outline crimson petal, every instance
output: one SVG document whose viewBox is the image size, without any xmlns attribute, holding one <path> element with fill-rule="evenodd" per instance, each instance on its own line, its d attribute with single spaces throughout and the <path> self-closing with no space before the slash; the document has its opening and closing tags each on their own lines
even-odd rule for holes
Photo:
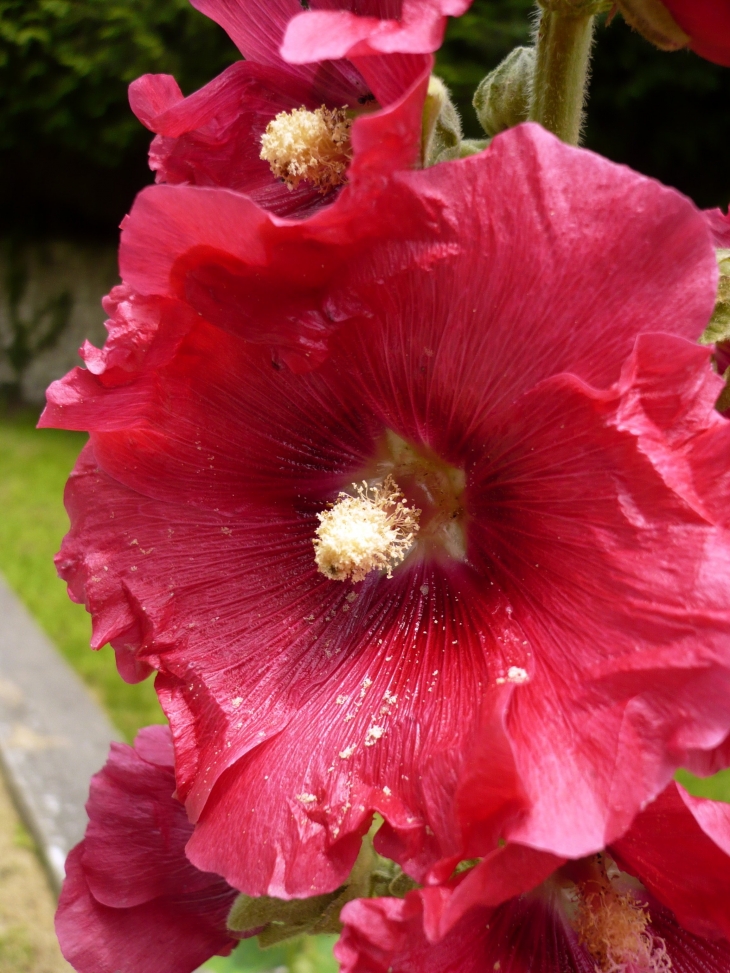
<svg viewBox="0 0 730 973">
<path fill-rule="evenodd" d="M 56 929 L 63 954 L 79 973 L 188 973 L 215 954 L 228 955 L 238 938 L 227 931 L 226 918 L 237 893 L 217 876 L 197 871 L 185 857 L 184 845 L 192 830 L 181 804 L 172 795 L 175 784 L 171 741 L 168 727 L 150 727 L 140 732 L 134 748 L 114 743 L 106 765 L 93 779 L 87 808 L 90 820 L 85 838 L 67 857 L 65 881 L 56 918 Z"/>
</svg>

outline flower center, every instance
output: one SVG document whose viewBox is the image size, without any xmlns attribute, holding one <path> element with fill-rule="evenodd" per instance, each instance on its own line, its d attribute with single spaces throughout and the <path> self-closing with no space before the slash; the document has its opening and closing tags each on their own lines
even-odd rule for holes
<svg viewBox="0 0 730 973">
<path fill-rule="evenodd" d="M 388 578 L 392 576 L 392 571 L 405 557 L 412 545 L 419 528 L 418 522 L 421 511 L 407 506 L 402 493 L 390 474 L 380 485 L 369 486 L 367 482 L 352 485 L 356 495 L 341 493 L 330 509 L 317 515 L 320 522 L 314 542 L 316 563 L 320 572 L 332 580 L 362 581 L 372 570 L 386 570 Z"/>
<path fill-rule="evenodd" d="M 461 561 L 466 559 L 465 516 L 462 499 L 465 488 L 465 472 L 447 464 L 426 447 L 414 447 L 392 431 L 387 430 L 372 459 L 359 473 L 360 483 L 352 484 L 352 493 L 341 492 L 329 509 L 317 515 L 320 522 L 314 541 L 316 563 L 320 572 L 330 579 L 361 581 L 373 570 L 385 571 L 388 576 L 408 555 L 439 558 L 444 556 Z"/>
<path fill-rule="evenodd" d="M 653 935 L 650 928 L 650 917 L 646 906 L 635 896 L 630 888 L 617 888 L 609 877 L 601 859 L 592 877 L 577 884 L 574 900 L 576 907 L 572 922 L 580 940 L 596 963 L 596 973 L 668 973 L 673 968 L 663 940 Z M 615 868 L 618 877 L 621 873 Z"/>
<path fill-rule="evenodd" d="M 417 447 L 407 442 L 391 430 L 387 430 L 381 445 L 376 468 L 381 475 L 391 475 L 396 479 L 406 497 L 421 509 L 420 528 L 417 544 L 420 553 L 433 557 L 447 556 L 458 561 L 465 561 L 466 555 L 464 492 L 466 483 L 464 471 L 448 464 L 427 447 Z"/>
<path fill-rule="evenodd" d="M 284 180 L 289 189 L 293 191 L 303 180 L 311 183 L 324 193 L 344 183 L 346 178 L 346 171 L 352 157 L 350 134 L 352 123 L 345 108 L 329 109 L 323 105 L 312 112 L 303 107 L 289 112 L 281 112 L 270 122 L 261 138 L 260 158 L 268 162 L 274 175 Z"/>
</svg>

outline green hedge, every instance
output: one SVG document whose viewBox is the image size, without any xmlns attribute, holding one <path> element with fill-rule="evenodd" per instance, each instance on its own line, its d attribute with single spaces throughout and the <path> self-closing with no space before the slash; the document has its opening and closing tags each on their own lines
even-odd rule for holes
<svg viewBox="0 0 730 973">
<path fill-rule="evenodd" d="M 57 228 L 65 232 L 96 230 L 112 234 L 139 187 L 152 180 L 145 162 L 150 135 L 133 116 L 127 103 L 127 85 L 145 72 L 173 73 L 186 94 L 201 86 L 240 56 L 224 32 L 183 0 L 0 0 L 0 207 L 4 212 L 2 229 L 35 233 Z"/>
<path fill-rule="evenodd" d="M 84 154 L 89 161 L 115 169 L 122 154 L 141 139 L 140 125 L 128 109 L 126 87 L 133 79 L 146 72 L 173 73 L 185 91 L 194 91 L 239 56 L 223 31 L 184 0 L 0 0 L 0 151 L 30 149 L 42 144 L 53 144 L 65 150 Z"/>
</svg>

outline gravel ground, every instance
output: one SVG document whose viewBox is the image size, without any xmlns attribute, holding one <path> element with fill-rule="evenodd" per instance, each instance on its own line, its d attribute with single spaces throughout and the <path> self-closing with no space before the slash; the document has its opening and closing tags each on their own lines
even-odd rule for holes
<svg viewBox="0 0 730 973">
<path fill-rule="evenodd" d="M 54 934 L 53 921 L 55 902 L 43 869 L 35 853 L 32 841 L 23 827 L 11 801 L 4 781 L 0 776 L 0 973 L 72 973 L 72 968 L 62 957 Z"/>
</svg>

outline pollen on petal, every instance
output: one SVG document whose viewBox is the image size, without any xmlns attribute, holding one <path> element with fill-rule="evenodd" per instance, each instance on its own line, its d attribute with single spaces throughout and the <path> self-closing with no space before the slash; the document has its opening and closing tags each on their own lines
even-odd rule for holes
<svg viewBox="0 0 730 973">
<path fill-rule="evenodd" d="M 303 181 L 311 183 L 324 193 L 344 183 L 348 166 L 352 158 L 350 135 L 352 119 L 348 117 L 345 108 L 329 109 L 324 105 L 311 112 L 304 107 L 288 112 L 281 112 L 270 122 L 261 138 L 260 158 L 269 162 L 273 175 L 284 180 L 289 189 L 293 190 Z"/>
<path fill-rule="evenodd" d="M 420 510 L 406 506 L 403 495 L 392 477 L 388 475 L 382 484 L 369 487 L 366 481 L 359 485 L 353 484 L 356 496 L 342 493 L 331 508 L 317 515 L 320 522 L 314 541 L 316 563 L 320 572 L 330 579 L 343 581 L 349 578 L 354 582 L 362 581 L 372 570 L 384 570 L 390 578 L 393 568 L 403 561 L 412 546 L 417 533 Z"/>
<path fill-rule="evenodd" d="M 296 799 L 303 804 L 308 804 L 315 803 L 317 799 L 315 795 L 310 793 L 304 792 L 296 796 Z"/>
</svg>

